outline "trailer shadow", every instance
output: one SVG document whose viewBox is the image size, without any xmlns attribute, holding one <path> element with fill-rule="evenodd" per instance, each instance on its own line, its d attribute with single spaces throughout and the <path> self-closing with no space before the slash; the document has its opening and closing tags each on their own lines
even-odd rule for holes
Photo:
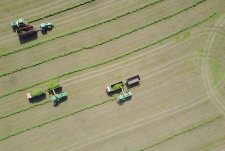
<svg viewBox="0 0 225 151">
<path fill-rule="evenodd" d="M 38 38 L 38 34 L 36 33 L 33 34 L 25 37 L 19 37 L 20 44 L 24 44 L 31 41 L 36 40 Z"/>
<path fill-rule="evenodd" d="M 29 102 L 32 103 L 37 103 L 45 99 L 46 99 L 46 94 L 45 93 L 41 95 L 34 98 L 29 99 Z"/>
<path fill-rule="evenodd" d="M 115 96 L 115 95 L 120 93 L 121 92 L 123 91 L 120 89 L 112 92 L 107 92 L 107 89 L 106 92 L 109 97 L 111 97 Z"/>
<path fill-rule="evenodd" d="M 47 35 L 49 33 L 46 31 L 41 31 L 42 35 Z"/>
</svg>

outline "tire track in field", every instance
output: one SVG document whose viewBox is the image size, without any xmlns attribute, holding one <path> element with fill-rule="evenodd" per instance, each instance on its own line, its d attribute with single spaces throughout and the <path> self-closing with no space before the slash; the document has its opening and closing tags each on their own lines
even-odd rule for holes
<svg viewBox="0 0 225 151">
<path fill-rule="evenodd" d="M 108 23 L 116 20 L 127 16 L 128 15 L 132 15 L 132 14 L 147 8 L 151 6 L 155 5 L 164 1 L 166 0 L 156 0 L 156 1 L 149 3 L 144 3 L 146 4 L 139 7 L 136 7 L 136 9 L 133 9 L 115 16 L 104 19 L 98 21 L 87 25 L 83 27 L 76 28 L 68 32 L 63 32 L 65 33 L 55 35 L 48 38 L 43 39 L 36 42 L 31 43 L 30 45 L 26 45 L 23 47 L 18 48 L 14 49 L 9 53 L 10 52 L 5 53 L 1 53 L 0 56 L 1 57 L 6 56 L 22 51 L 29 49 L 32 47 L 35 47 L 51 41 L 61 38 L 84 31 L 89 29 L 94 28 L 98 26 L 100 26 L 106 23 Z M 201 0 L 204 1 L 206 0 Z"/>
<path fill-rule="evenodd" d="M 144 49 L 148 48 L 152 46 L 160 43 L 176 36 L 180 34 L 185 32 L 186 31 L 190 30 L 199 25 L 202 24 L 210 19 L 216 15 L 215 11 L 214 13 L 208 16 L 202 20 L 199 21 L 189 25 L 184 28 L 180 29 L 177 31 L 170 34 L 155 41 L 147 44 L 143 46 L 133 50 L 127 53 L 122 54 L 124 55 L 117 56 L 108 60 L 103 61 L 96 64 L 92 64 L 92 65 L 80 68 L 63 74 L 56 77 L 50 78 L 52 79 L 47 79 L 47 80 L 36 83 L 34 83 L 28 86 L 26 86 L 20 89 L 16 89 L 11 91 L 9 91 L 0 95 L 0 99 L 1 98 L 17 93 L 34 87 L 45 83 L 51 80 L 54 80 L 62 78 L 69 75 L 83 71 L 101 66 L 115 61 L 131 55 L 132 54 L 137 53 L 144 50 Z"/>
<path fill-rule="evenodd" d="M 179 59 L 179 61 L 184 61 L 185 59 L 183 58 L 187 57 L 186 58 L 188 57 L 186 56 L 184 57 Z M 194 56 L 192 55 L 187 55 L 190 56 Z M 171 68 L 172 68 L 172 67 L 171 66 Z M 168 68 L 167 69 L 168 71 Z"/>
<path fill-rule="evenodd" d="M 80 13 L 73 14 L 73 13 L 69 15 L 71 17 L 77 15 L 79 16 L 70 19 L 70 20 L 74 20 L 80 18 L 84 16 L 86 16 L 93 13 L 94 12 L 96 12 L 102 9 L 103 8 L 107 7 L 109 2 L 112 3 L 110 2 L 118 3 L 116 2 L 126 1 L 124 0 L 114 2 L 114 0 L 110 1 L 108 1 L 102 4 L 100 4 L 91 8 L 87 9 L 83 11 L 78 12 Z M 14 34 L 16 33 L 11 33 L 13 34 L 4 35 L 0 37 L 0 41 L 8 42 L 12 41 L 19 38 L 18 37 L 18 36 Z M 50 21 L 53 22 L 63 20 L 68 17 L 62 17 L 64 18 L 60 18 L 52 20 Z M 60 24 L 55 23 L 53 24 L 58 27 L 56 28 L 59 29 L 64 28 L 64 26 L 57 26 L 61 24 L 59 23 Z M 87 11 L 87 12 L 91 9 L 94 9 L 94 11 L 87 13 L 83 13 Z M 62 24 L 65 24 L 66 20 L 65 21 L 61 21 Z M 99 7 L 101 8 L 98 8 Z"/>
<path fill-rule="evenodd" d="M 68 150 L 68 148 L 78 149 L 86 146 L 103 140 L 120 134 L 125 132 L 130 131 L 134 129 L 151 123 L 164 118 L 168 117 L 186 110 L 188 110 L 188 109 L 203 103 L 206 102 L 208 97 L 203 95 L 198 98 L 191 100 L 190 102 L 186 102 L 173 107 L 163 111 L 155 114 L 151 116 L 147 117 L 141 119 L 128 124 L 128 125 L 123 126 L 116 129 L 111 130 L 110 132 L 107 132 L 96 135 L 84 140 L 82 140 L 69 146 L 56 150 L 54 151 L 60 151 L 65 149 Z M 200 99 L 202 101 L 195 102 Z M 87 141 L 91 141 L 89 142 L 87 144 Z"/>
<path fill-rule="evenodd" d="M 40 13 L 36 11 L 40 11 L 46 8 L 46 7 L 50 7 L 51 8 L 50 6 L 52 5 L 56 6 L 60 6 L 66 4 L 64 3 L 71 2 L 67 0 L 67 1 L 62 0 L 58 0 L 53 2 L 52 2 L 39 7 L 34 8 L 30 9 L 28 8 L 33 7 L 37 4 L 35 4 L 31 5 L 25 8 L 23 8 L 27 10 L 24 12 L 20 12 L 18 16 L 18 14 L 11 16 L 6 17 L 8 18 L 0 19 L 0 25 L 9 24 L 8 19 L 12 19 L 23 15 L 26 14 L 31 14 L 31 13 L 33 14 Z M 58 4 L 56 3 L 61 3 L 59 2 L 63 2 L 62 4 Z M 28 17 L 27 15 L 26 19 Z M 55 5 L 56 4 L 58 5 Z"/>
<path fill-rule="evenodd" d="M 224 151 L 225 149 L 225 142 L 223 142 L 217 145 L 213 148 L 209 151 Z"/>
<path fill-rule="evenodd" d="M 208 37 L 207 41 L 206 52 L 206 56 L 203 67 L 202 66 L 204 74 L 202 75 L 204 80 L 205 80 L 205 84 L 208 89 L 209 87 L 210 93 L 211 91 L 212 96 L 215 100 L 213 102 L 218 109 L 224 114 L 225 114 L 225 108 L 224 104 L 222 100 L 223 100 L 221 96 L 213 86 L 212 80 L 212 76 L 211 78 L 209 68 L 210 63 L 209 62 L 210 56 L 210 52 L 212 48 L 212 46 L 217 34 L 217 32 L 211 31 Z M 225 15 L 224 15 L 215 23 L 214 28 L 223 27 L 225 24 Z"/>
<path fill-rule="evenodd" d="M 193 32 L 191 39 L 186 39 L 177 44 L 175 43 L 177 42 L 171 42 L 171 41 L 165 45 L 152 50 L 153 51 L 147 51 L 129 58 L 126 59 L 126 60 L 114 63 L 115 64 L 109 65 L 107 66 L 81 75 L 67 79 L 61 81 L 63 85 L 67 83 L 72 84 L 74 80 L 78 81 L 83 80 L 81 81 L 86 80 L 95 77 L 96 77 L 105 73 L 106 73 L 117 70 L 121 69 L 130 65 L 134 64 L 139 61 L 138 59 L 145 57 L 150 54 L 153 53 L 155 53 L 151 55 L 154 56 L 162 53 L 168 50 L 183 44 L 195 38 L 201 37 L 202 35 L 206 34 L 206 29 L 212 29 L 210 28 L 205 28 L 201 30 L 203 31 L 198 31 L 194 33 Z M 122 64 L 125 64 L 125 63 L 127 64 L 122 66 Z M 102 73 L 97 73 L 97 72 L 101 72 Z M 164 49 L 163 51 L 161 50 Z M 115 69 L 112 69 L 113 68 Z M 104 71 L 105 70 L 107 71 Z"/>
<path fill-rule="evenodd" d="M 184 44 L 189 41 L 193 40 L 194 38 L 198 38 L 207 33 L 201 31 L 199 32 L 194 33 L 191 39 L 186 39 L 183 41 L 179 43 L 174 42 L 170 42 L 163 46 L 159 47 L 156 48 L 150 51 L 147 51 L 140 54 L 138 54 L 132 57 L 130 57 L 123 61 L 117 62 L 111 65 L 98 69 L 94 71 L 89 72 L 82 75 L 78 75 L 78 76 L 63 80 L 62 79 L 62 84 L 64 85 L 68 85 L 73 84 L 73 81 L 76 80 L 75 82 L 77 82 L 87 80 L 98 76 L 107 73 L 127 67 L 140 61 L 140 59 L 150 59 L 150 58 L 163 53 L 180 45 Z M 124 64 L 126 65 L 123 65 Z"/>
<path fill-rule="evenodd" d="M 126 64 L 123 66 L 120 65 L 118 69 L 118 67 L 114 69 L 108 70 L 104 69 L 107 71 L 106 72 L 102 72 L 99 74 L 93 74 L 95 75 L 94 77 L 92 76 L 88 78 L 82 79 L 78 78 L 81 80 L 75 81 L 76 84 L 77 83 L 82 82 L 82 81 L 96 77 L 100 75 L 107 74 L 105 73 L 111 72 L 117 69 L 118 70 L 119 68 L 123 68 L 130 65 L 134 64 L 142 59 L 146 59 L 145 60 L 160 54 L 169 50 L 179 45 L 186 43 L 190 39 L 188 39 L 178 44 L 174 45 L 171 45 L 174 43 L 169 44 L 173 47 L 168 47 L 168 45 L 166 45 L 162 47 L 158 48 L 152 52 L 157 52 L 156 54 L 148 56 L 149 53 L 150 55 L 152 51 L 147 51 L 149 52 L 139 55 L 138 55 L 132 58 L 135 61 L 127 60 L 123 62 L 120 62 L 120 64 L 122 64 L 128 61 L 132 61 L 130 62 L 132 63 Z M 195 57 L 194 56 L 196 55 L 189 55 L 180 58 L 174 61 L 172 61 L 166 64 L 162 65 L 161 66 L 150 71 L 147 70 L 140 74 L 142 76 L 152 72 L 156 72 L 150 76 L 152 77 L 157 74 L 158 74 L 157 70 L 159 70 L 164 67 L 168 66 L 170 67 L 166 69 L 169 69 L 174 67 L 177 65 L 173 65 L 175 61 L 176 62 L 179 62 L 175 64 L 177 64 L 181 61 L 183 61 L 190 57 L 191 56 Z M 11 116 L 14 115 L 19 112 L 20 113 L 24 112 L 39 106 L 41 106 L 48 103 L 51 103 L 51 101 L 47 101 L 49 102 L 45 102 L 38 104 L 35 105 L 37 106 L 23 107 L 23 108 L 16 111 L 12 113 L 9 113 L 2 115 L 0 119 L 3 119 Z M 64 85 L 66 86 L 65 87 L 70 85 L 75 83 L 70 81 L 72 80 L 68 80 L 69 83 Z M 196 35 L 192 38 L 200 37 L 202 34 L 198 34 L 200 35 Z M 162 49 L 166 47 L 168 49 Z M 164 51 L 159 51 L 161 49 Z M 147 56 L 144 58 L 143 57 L 143 56 Z M 163 72 L 165 71 L 162 71 L 159 73 Z M 22 110 L 22 112 L 20 111 Z"/>
<path fill-rule="evenodd" d="M 78 13 L 74 14 L 73 13 L 69 15 L 69 17 L 71 19 L 65 20 L 63 19 L 68 18 L 68 17 L 65 17 L 52 20 L 50 21 L 53 22 L 63 20 L 65 21 L 62 21 L 58 23 L 54 23 L 57 28 L 57 29 L 61 29 L 65 27 L 64 26 L 60 26 L 62 23 L 62 25 L 69 21 L 75 20 L 80 18 L 83 17 L 84 17 L 93 13 L 112 6 L 115 4 L 120 3 L 128 0 L 123 0 L 117 1 L 111 0 L 113 1 L 108 1 L 102 4 L 100 4 L 91 8 L 85 10 Z M 0 37 L 0 41 L 4 41 L 5 43 L 8 42 L 12 41 L 16 39 L 18 39 L 18 38 L 17 34 L 15 37 L 15 33 L 11 33 L 13 34 L 6 35 L 5 37 L 1 38 L 2 36 Z M 88 11 L 91 9 L 93 9 L 93 11 L 91 12 Z M 77 16 L 77 17 L 71 17 L 73 16 Z M 76 15 L 80 15 L 78 16 Z M 80 28 L 79 26 L 78 28 Z M 86 12 L 88 13 L 85 13 Z"/>
<path fill-rule="evenodd" d="M 48 125 L 62 119 L 72 116 L 76 114 L 80 114 L 78 113 L 83 112 L 87 110 L 92 109 L 90 108 L 86 109 L 82 110 L 84 109 L 78 109 L 78 111 L 81 111 L 74 114 L 69 114 L 74 112 L 70 112 L 67 114 L 63 114 L 61 117 L 60 115 L 56 117 L 58 118 L 52 121 L 48 121 L 44 122 L 46 124 L 41 123 L 43 124 L 36 124 L 32 126 L 29 128 L 24 129 L 19 131 L 18 132 L 21 132 L 17 134 L 17 132 L 15 134 L 13 132 L 6 137 L 5 139 L 4 135 L 1 140 L 2 141 L 11 137 L 22 134 L 23 133 L 27 132 L 34 129 L 45 126 L 46 125 Z M 137 95 L 137 96 L 141 95 L 139 96 L 143 96 L 143 93 L 145 94 L 146 93 L 150 94 L 149 93 L 145 91 L 141 91 L 143 92 L 138 94 L 140 95 Z M 95 107 L 98 106 L 104 105 L 102 104 L 99 105 L 95 105 Z M 36 125 L 41 125 L 37 127 L 36 126 Z M 65 115 L 69 115 L 70 116 L 65 116 Z M 181 77 L 182 79 L 185 77 Z"/>
<path fill-rule="evenodd" d="M 138 56 L 134 56 L 136 57 L 132 59 L 136 60 L 128 64 L 123 65 L 125 66 L 120 65 L 119 67 L 116 67 L 110 70 L 106 70 L 105 72 L 101 72 L 100 74 L 93 74 L 96 76 L 90 76 L 86 78 L 81 79 L 80 77 L 79 80 L 74 82 L 70 82 L 72 80 L 70 80 L 64 83 L 63 85 L 66 87 L 72 85 L 76 83 L 79 83 L 86 80 L 91 79 L 98 76 L 103 75 L 105 74 L 121 68 L 126 67 L 130 65 L 134 64 L 144 58 L 141 56 L 145 56 L 149 54 L 150 52 Z M 14 115 L 17 114 L 24 112 L 37 107 L 40 106 L 50 103 L 52 102 L 50 101 L 46 101 L 39 104 L 39 103 L 34 106 L 27 107 L 23 107 L 23 108 L 11 113 L 5 113 L 7 114 L 0 115 L 0 119 L 3 119 Z M 160 69 L 160 68 L 165 66 L 170 65 L 170 68 L 174 67 L 172 65 L 174 61 L 171 61 L 170 63 L 163 65 L 159 67 L 158 67 L 159 69 L 154 69 L 150 72 L 155 72 Z M 162 47 L 161 49 L 165 47 L 167 47 L 162 53 L 170 49 L 172 49 L 166 45 L 167 46 Z M 185 56 L 185 57 L 177 59 L 176 61 L 180 61 L 186 58 L 188 56 Z M 157 52 L 157 54 L 154 55 L 157 55 L 161 53 L 159 52 L 158 52 L 159 48 L 158 48 L 153 52 Z M 143 59 L 147 59 L 153 57 L 153 55 L 145 58 Z M 149 70 L 148 72 L 140 73 L 143 75 L 149 73 Z M 172 48 L 175 47 L 174 45 L 170 45 L 173 46 Z M 181 44 L 185 43 L 186 42 L 182 42 Z M 129 61 L 128 59 L 126 62 Z M 70 83 L 66 84 L 68 82 Z M 110 67 L 112 68 L 111 65 Z M 102 68 L 101 71 L 103 70 Z M 199 36 L 201 36 L 200 34 Z M 179 45 L 178 43 L 177 45 Z M 157 74 L 156 72 L 155 74 Z M 77 76 L 76 78 L 78 78 Z"/>
</svg>

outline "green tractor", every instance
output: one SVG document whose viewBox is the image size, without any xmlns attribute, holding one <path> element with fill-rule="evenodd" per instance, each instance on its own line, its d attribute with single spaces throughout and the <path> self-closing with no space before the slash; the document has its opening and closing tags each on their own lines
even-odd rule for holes
<svg viewBox="0 0 225 151">
<path fill-rule="evenodd" d="M 56 94 L 54 90 L 52 90 L 54 94 L 54 95 L 51 96 L 51 99 L 54 106 L 55 106 L 60 103 L 61 103 L 62 100 L 67 98 L 68 96 L 67 92 L 62 92 L 58 94 Z"/>
<path fill-rule="evenodd" d="M 129 99 L 132 98 L 132 92 L 131 91 L 125 92 L 124 91 L 122 88 L 122 92 L 118 97 L 118 101 L 119 103 L 123 103 Z"/>
<path fill-rule="evenodd" d="M 56 90 L 62 88 L 62 87 L 59 83 L 58 81 L 52 81 L 48 83 L 47 88 L 51 96 L 51 99 L 54 106 L 58 105 L 59 104 L 64 100 L 62 99 L 67 99 L 68 95 L 67 92 L 61 92 L 61 91 L 56 93 L 55 91 L 58 91 Z"/>
</svg>

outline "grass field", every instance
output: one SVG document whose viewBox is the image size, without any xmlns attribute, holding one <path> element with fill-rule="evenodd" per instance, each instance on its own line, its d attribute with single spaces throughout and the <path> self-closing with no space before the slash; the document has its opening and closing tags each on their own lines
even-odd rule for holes
<svg viewBox="0 0 225 151">
<path fill-rule="evenodd" d="M 225 151 L 225 90 L 225 57 L 224 53 L 225 47 L 225 0 L 123 0 L 119 1 L 113 0 L 41 0 L 37 1 L 31 0 L 14 1 L 10 0 L 2 0 L 0 4 L 0 122 L 0 151 L 7 151 L 135 151 Z M 51 21 L 55 26 L 53 30 L 44 35 L 39 32 L 37 39 L 21 44 L 17 35 L 11 29 L 10 22 L 20 17 L 25 18 L 38 29 L 39 23 Z M 27 92 L 31 92 L 36 89 L 45 89 L 51 80 L 59 81 L 64 91 L 68 92 L 68 99 L 57 106 L 53 106 L 48 92 L 45 99 L 39 102 L 30 103 L 26 97 Z M 126 79 L 137 74 L 141 77 L 140 85 L 130 88 L 133 94 L 132 99 L 122 104 L 118 104 L 115 96 L 108 96 L 105 89 L 109 85 Z"/>
</svg>

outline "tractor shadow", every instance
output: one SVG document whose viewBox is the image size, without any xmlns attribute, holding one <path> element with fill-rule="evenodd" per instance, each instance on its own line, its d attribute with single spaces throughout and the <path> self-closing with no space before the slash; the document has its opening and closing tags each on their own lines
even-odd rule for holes
<svg viewBox="0 0 225 151">
<path fill-rule="evenodd" d="M 42 35 L 46 35 L 54 29 L 46 29 L 48 30 L 41 31 Z"/>
<path fill-rule="evenodd" d="M 19 37 L 20 44 L 24 44 L 31 41 L 36 40 L 38 38 L 38 34 L 36 33 L 33 34 L 28 36 L 23 37 Z"/>
<path fill-rule="evenodd" d="M 41 101 L 46 99 L 46 94 L 45 93 L 41 95 L 31 99 L 29 99 L 30 104 L 31 103 L 37 103 Z"/>
<path fill-rule="evenodd" d="M 47 35 L 48 33 L 48 31 L 41 31 L 42 35 Z"/>
<path fill-rule="evenodd" d="M 125 101 L 117 101 L 117 103 L 121 106 L 125 103 L 129 101 L 131 101 L 132 97 L 127 98 Z"/>
</svg>

